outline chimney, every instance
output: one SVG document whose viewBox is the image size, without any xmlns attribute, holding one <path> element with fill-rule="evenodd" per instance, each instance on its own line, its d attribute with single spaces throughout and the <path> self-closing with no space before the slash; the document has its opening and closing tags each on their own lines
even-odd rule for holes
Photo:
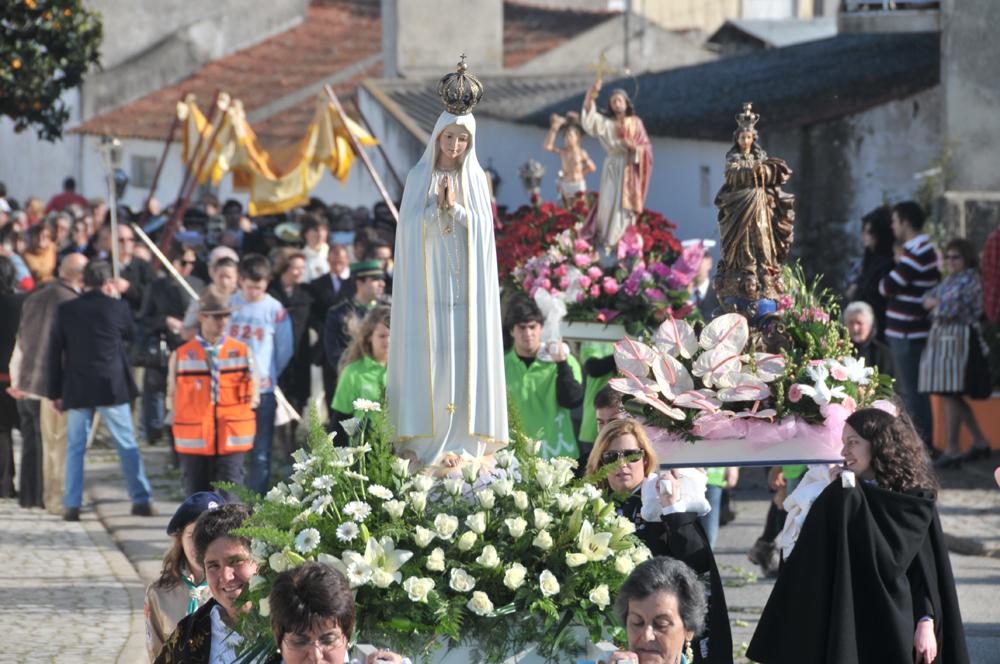
<svg viewBox="0 0 1000 664">
<path fill-rule="evenodd" d="M 478 74 L 501 71 L 503 64 L 503 0 L 436 0 L 432 5 L 425 0 L 381 0 L 383 63 L 385 77 L 407 77 L 440 76 L 455 67 L 462 53 L 466 54 L 471 72 Z"/>
</svg>

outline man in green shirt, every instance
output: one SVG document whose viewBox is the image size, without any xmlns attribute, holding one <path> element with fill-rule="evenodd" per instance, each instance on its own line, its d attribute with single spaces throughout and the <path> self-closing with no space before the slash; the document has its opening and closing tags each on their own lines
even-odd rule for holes
<svg viewBox="0 0 1000 664">
<path fill-rule="evenodd" d="M 505 369 L 508 393 L 520 416 L 524 432 L 530 437 L 542 440 L 542 457 L 549 458 L 559 456 L 577 457 L 579 452 L 571 418 L 570 410 L 580 405 L 584 393 L 580 366 L 576 359 L 567 353 L 563 345 L 549 349 L 542 348 L 541 335 L 543 316 L 534 302 L 526 298 L 520 298 L 510 303 L 504 325 L 514 339 L 513 348 L 505 355 Z"/>
</svg>

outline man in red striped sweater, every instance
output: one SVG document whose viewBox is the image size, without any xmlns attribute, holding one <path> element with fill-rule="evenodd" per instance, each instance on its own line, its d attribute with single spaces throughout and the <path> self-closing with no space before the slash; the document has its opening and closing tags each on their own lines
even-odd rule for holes
<svg viewBox="0 0 1000 664">
<path fill-rule="evenodd" d="M 923 231 L 925 215 L 920 205 L 912 200 L 896 204 L 893 209 L 891 226 L 896 240 L 902 244 L 902 252 L 893 270 L 881 281 L 879 291 L 887 299 L 886 328 L 885 335 L 893 354 L 896 367 L 897 390 L 902 394 L 915 426 L 930 448 L 932 433 L 932 418 L 929 397 L 917 391 L 920 358 L 928 339 L 931 322 L 922 302 L 926 292 L 939 283 L 941 277 L 938 267 L 937 248 Z"/>
</svg>

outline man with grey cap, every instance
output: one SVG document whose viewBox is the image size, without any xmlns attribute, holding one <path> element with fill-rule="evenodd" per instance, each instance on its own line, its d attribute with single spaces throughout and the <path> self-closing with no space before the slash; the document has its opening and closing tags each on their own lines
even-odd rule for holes
<svg viewBox="0 0 1000 664">
<path fill-rule="evenodd" d="M 224 481 L 242 485 L 244 481 L 243 465 L 245 453 L 252 449 L 256 426 L 254 410 L 259 400 L 258 381 L 255 375 L 252 351 L 243 343 L 225 334 L 232 308 L 226 295 L 207 289 L 199 301 L 199 335 L 180 346 L 170 357 L 168 372 L 167 409 L 173 412 L 174 445 L 179 457 L 185 491 L 189 495 L 201 491 L 212 491 L 212 483 Z"/>
</svg>

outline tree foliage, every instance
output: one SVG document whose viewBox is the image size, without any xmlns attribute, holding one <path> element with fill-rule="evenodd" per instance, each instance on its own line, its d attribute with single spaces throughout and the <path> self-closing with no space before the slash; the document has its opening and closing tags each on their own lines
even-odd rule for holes
<svg viewBox="0 0 1000 664">
<path fill-rule="evenodd" d="M 15 122 L 15 130 L 21 132 L 33 126 L 41 139 L 52 141 L 59 139 L 70 112 L 61 98 L 63 93 L 80 85 L 90 66 L 98 63 L 100 42 L 102 38 L 102 24 L 100 14 L 83 8 L 81 0 L 7 0 L 0 4 L 0 115 L 9 117 Z"/>
</svg>

